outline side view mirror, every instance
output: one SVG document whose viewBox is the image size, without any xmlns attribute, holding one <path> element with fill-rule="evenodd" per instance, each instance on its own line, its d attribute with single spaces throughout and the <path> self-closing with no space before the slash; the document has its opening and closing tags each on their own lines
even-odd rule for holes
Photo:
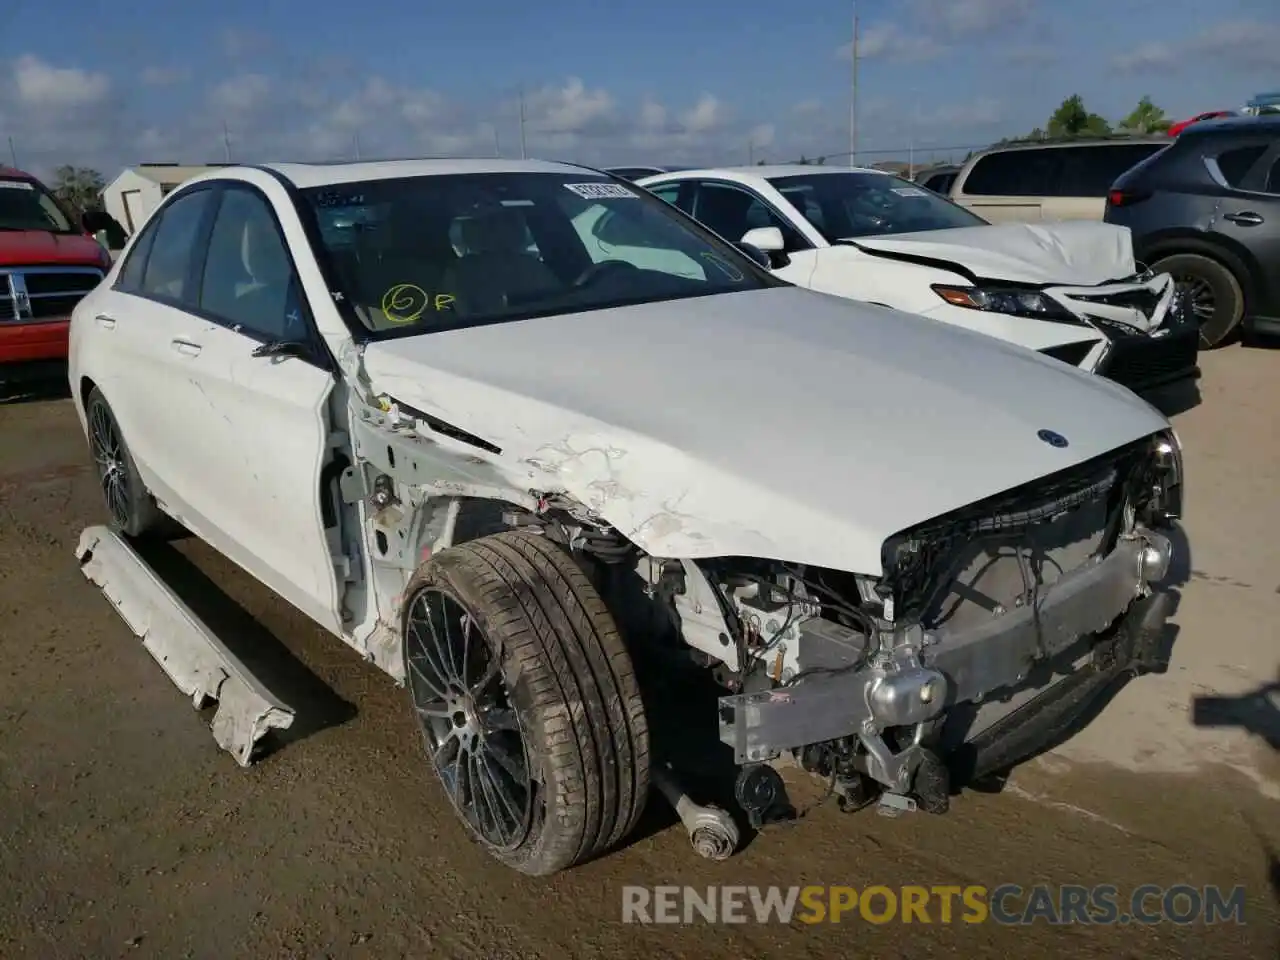
<svg viewBox="0 0 1280 960">
<path fill-rule="evenodd" d="M 95 210 L 85 210 L 81 216 L 81 225 L 85 232 L 91 235 L 107 230 L 111 218 L 105 211 Z"/>
<path fill-rule="evenodd" d="M 786 244 L 781 230 L 776 227 L 760 227 L 749 230 L 742 236 L 740 243 L 749 244 L 769 254 L 782 252 Z"/>
</svg>

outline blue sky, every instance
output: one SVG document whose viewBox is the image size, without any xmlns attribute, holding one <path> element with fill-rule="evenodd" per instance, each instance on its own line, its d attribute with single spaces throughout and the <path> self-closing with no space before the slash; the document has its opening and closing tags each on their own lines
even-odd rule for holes
<svg viewBox="0 0 1280 960">
<path fill-rule="evenodd" d="M 0 157 L 12 136 L 21 164 L 41 171 L 63 161 L 96 166 L 110 178 L 121 165 L 141 160 L 222 160 L 225 124 L 233 159 L 314 158 L 361 155 L 519 154 L 519 93 L 523 89 L 528 153 L 595 162 L 743 162 L 847 151 L 849 96 L 852 2 L 653 1 L 623 8 L 577 0 L 489 0 L 444 4 L 388 0 L 360 5 L 334 0 L 234 0 L 192 5 L 137 0 L 115 7 L 79 0 L 9 0 L 0 7 Z M 1118 120 L 1146 93 L 1177 118 L 1206 109 L 1237 107 L 1255 92 L 1280 88 L 1280 5 L 1274 0 L 1071 0 L 860 0 L 861 45 L 859 146 L 864 150 L 906 152 L 911 143 L 924 159 L 1041 125 L 1063 97 L 1079 92 L 1090 109 Z"/>
</svg>

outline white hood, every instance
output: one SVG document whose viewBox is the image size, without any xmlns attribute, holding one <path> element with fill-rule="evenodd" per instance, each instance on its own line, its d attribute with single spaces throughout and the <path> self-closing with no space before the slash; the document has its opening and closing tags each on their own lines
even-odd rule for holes
<svg viewBox="0 0 1280 960">
<path fill-rule="evenodd" d="M 980 279 L 1020 283 L 1091 286 L 1125 279 L 1137 273 L 1129 228 L 1092 221 L 1065 221 L 1056 223 L 1025 224 L 1013 223 L 939 230 L 874 237 L 856 237 L 847 241 L 869 252 L 881 252 L 954 264 Z"/>
<path fill-rule="evenodd" d="M 653 556 L 689 558 L 742 555 L 809 563 L 858 572 L 879 573 L 882 541 L 902 529 L 1094 456 L 1168 426 L 1155 409 L 1113 384 L 1013 345 L 921 317 L 790 287 L 564 315 L 374 342 L 365 349 L 364 366 L 374 389 L 494 443 L 503 451 L 492 458 L 512 481 L 528 489 L 564 490 L 588 505 Z M 1058 450 L 1036 437 L 1043 428 L 1066 435 L 1070 446 Z"/>
</svg>

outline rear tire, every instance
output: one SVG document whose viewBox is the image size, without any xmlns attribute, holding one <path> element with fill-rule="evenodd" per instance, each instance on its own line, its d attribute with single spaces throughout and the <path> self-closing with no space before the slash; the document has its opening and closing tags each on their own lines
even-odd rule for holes
<svg viewBox="0 0 1280 960">
<path fill-rule="evenodd" d="M 1210 349 L 1223 345 L 1239 326 L 1244 314 L 1244 294 L 1240 283 L 1230 269 L 1212 258 L 1197 254 L 1186 253 L 1168 256 L 1151 265 L 1151 269 L 1158 273 L 1165 272 L 1171 275 L 1180 288 L 1186 290 L 1192 301 L 1191 305 L 1200 323 L 1200 336 L 1202 347 Z"/>
<path fill-rule="evenodd" d="M 649 732 L 633 664 L 610 612 L 569 552 L 537 533 L 509 530 L 441 551 L 419 569 L 406 590 L 401 623 L 406 684 L 421 722 L 429 756 L 455 810 L 474 838 L 502 863 L 529 875 L 547 875 L 586 861 L 610 849 L 633 830 L 649 794 Z"/>
<path fill-rule="evenodd" d="M 112 411 L 100 389 L 94 386 L 86 399 L 85 406 L 89 442 L 109 518 L 109 528 L 131 537 L 139 537 L 161 530 L 166 519 L 143 483 Z"/>
</svg>

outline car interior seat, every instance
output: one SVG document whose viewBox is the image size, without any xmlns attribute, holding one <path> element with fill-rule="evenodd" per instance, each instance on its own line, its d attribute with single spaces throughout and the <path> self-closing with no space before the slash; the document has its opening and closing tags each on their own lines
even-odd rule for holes
<svg viewBox="0 0 1280 960">
<path fill-rule="evenodd" d="M 442 283 L 445 292 L 455 297 L 463 312 L 480 314 L 500 312 L 508 308 L 511 297 L 554 291 L 562 285 L 551 269 L 527 249 L 528 242 L 524 218 L 518 210 L 500 208 L 476 212 L 458 222 L 459 239 L 465 254 L 447 268 Z"/>
</svg>

